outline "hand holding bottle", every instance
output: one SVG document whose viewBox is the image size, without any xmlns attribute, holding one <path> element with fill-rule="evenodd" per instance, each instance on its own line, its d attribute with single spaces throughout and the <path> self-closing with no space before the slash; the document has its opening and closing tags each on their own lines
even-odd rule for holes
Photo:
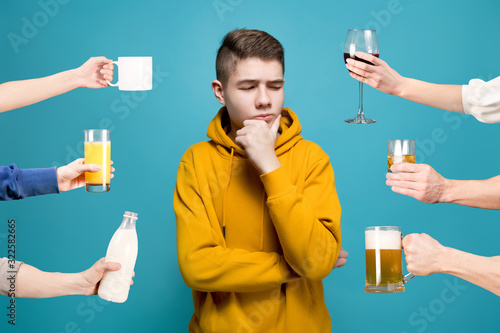
<svg viewBox="0 0 500 333">
<path fill-rule="evenodd" d="M 109 271 L 119 271 L 121 268 L 121 264 L 116 262 L 106 262 L 104 257 L 99 260 L 91 267 L 85 271 L 80 273 L 82 278 L 82 286 L 83 290 L 82 295 L 96 295 L 98 290 L 99 283 L 102 279 L 105 273 Z M 130 285 L 134 284 L 132 278 L 130 281 Z M 136 274 L 133 272 L 132 277 Z"/>
<path fill-rule="evenodd" d="M 109 271 L 105 273 L 100 283 L 98 290 L 98 294 L 102 299 L 118 303 L 122 303 L 127 300 L 130 288 L 129 282 L 134 274 L 134 268 L 138 251 L 138 240 L 135 226 L 137 218 L 137 213 L 127 212 L 123 216 L 123 220 L 120 226 L 114 234 L 109 244 L 106 255 L 105 263 L 117 262 L 121 264 L 121 269 L 117 271 Z"/>
</svg>

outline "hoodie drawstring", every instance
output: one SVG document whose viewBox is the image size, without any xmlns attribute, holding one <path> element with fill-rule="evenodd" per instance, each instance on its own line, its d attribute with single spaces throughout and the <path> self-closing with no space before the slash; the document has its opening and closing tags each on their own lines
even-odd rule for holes
<svg viewBox="0 0 500 333">
<path fill-rule="evenodd" d="M 231 179 L 232 169 L 233 158 L 235 149 L 233 148 L 235 147 L 231 147 L 230 161 L 229 165 L 228 174 L 228 181 L 225 192 L 224 193 L 223 201 L 222 214 L 222 231 L 224 239 L 225 239 L 226 217 L 225 219 L 226 208 L 225 210 L 226 203 L 226 199 Z"/>
</svg>

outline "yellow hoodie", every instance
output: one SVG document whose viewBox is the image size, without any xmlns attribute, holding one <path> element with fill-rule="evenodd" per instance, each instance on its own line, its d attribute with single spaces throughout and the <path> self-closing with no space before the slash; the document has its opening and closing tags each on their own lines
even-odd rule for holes
<svg viewBox="0 0 500 333">
<path fill-rule="evenodd" d="M 247 158 L 244 151 L 228 137 L 230 119 L 224 106 L 209 125 L 207 134 L 211 141 L 198 143 L 189 148 L 183 156 L 179 166 L 174 202 L 177 223 L 178 259 L 181 272 L 186 284 L 193 289 L 194 313 L 189 326 L 189 332 L 249 333 L 254 332 L 331 332 L 330 317 L 324 301 L 322 279 L 331 272 L 339 254 L 341 242 L 340 221 L 341 210 L 334 183 L 334 174 L 328 156 L 318 145 L 302 139 L 300 124 L 296 115 L 288 108 L 283 108 L 280 124 L 281 135 L 277 138 L 275 150 L 282 167 L 261 176 Z"/>
</svg>

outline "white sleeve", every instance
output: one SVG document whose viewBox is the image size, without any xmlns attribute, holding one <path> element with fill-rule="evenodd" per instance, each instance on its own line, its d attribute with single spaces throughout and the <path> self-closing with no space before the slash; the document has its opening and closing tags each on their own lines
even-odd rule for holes
<svg viewBox="0 0 500 333">
<path fill-rule="evenodd" d="M 23 262 L 15 260 L 9 260 L 6 258 L 0 258 L 0 294 L 2 295 L 12 297 L 8 294 L 15 293 L 15 281 L 17 276 L 17 272 L 20 266 Z"/>
<path fill-rule="evenodd" d="M 469 85 L 463 85 L 462 90 L 462 99 L 464 111 L 467 114 L 473 115 L 479 121 L 486 123 L 496 123 L 500 122 L 500 77 L 495 78 L 495 79 L 485 82 L 479 79 L 474 79 L 470 80 Z"/>
</svg>

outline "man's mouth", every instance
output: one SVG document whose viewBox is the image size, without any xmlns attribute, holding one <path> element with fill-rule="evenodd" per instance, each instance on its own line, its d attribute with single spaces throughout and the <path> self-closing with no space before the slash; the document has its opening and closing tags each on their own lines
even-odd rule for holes
<svg viewBox="0 0 500 333">
<path fill-rule="evenodd" d="M 252 119 L 258 120 L 267 121 L 268 121 L 272 119 L 272 114 L 264 114 L 257 116 Z"/>
</svg>

